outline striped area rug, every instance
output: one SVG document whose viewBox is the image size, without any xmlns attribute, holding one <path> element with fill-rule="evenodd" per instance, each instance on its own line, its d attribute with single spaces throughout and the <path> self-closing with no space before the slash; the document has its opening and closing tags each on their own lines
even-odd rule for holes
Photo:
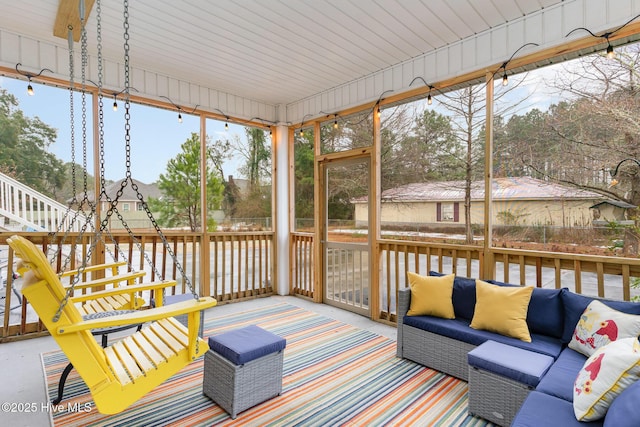
<svg viewBox="0 0 640 427">
<path fill-rule="evenodd" d="M 52 417 L 54 426 L 226 426 L 468 426 L 488 426 L 487 421 L 467 415 L 467 383 L 395 356 L 395 341 L 289 304 L 279 303 L 269 307 L 209 320 L 205 322 L 205 337 L 253 323 L 287 339 L 284 361 L 283 394 L 242 413 L 233 421 L 222 409 L 202 394 L 202 359 L 191 364 L 122 413 L 108 416 L 97 413 L 86 387 L 74 370 L 68 378 L 61 411 L 54 411 Z M 60 351 L 42 354 L 50 400 L 56 396 L 58 380 L 68 360 Z"/>
</svg>

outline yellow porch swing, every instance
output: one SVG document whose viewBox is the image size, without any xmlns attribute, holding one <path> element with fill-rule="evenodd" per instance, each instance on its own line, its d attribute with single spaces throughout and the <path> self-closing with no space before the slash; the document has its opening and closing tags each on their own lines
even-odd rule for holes
<svg viewBox="0 0 640 427">
<path fill-rule="evenodd" d="M 132 185 L 162 241 L 188 284 L 194 298 L 187 301 L 151 309 L 87 320 L 83 320 L 82 313 L 74 303 L 79 302 L 78 297 L 72 297 L 74 288 L 83 272 L 92 268 L 85 263 L 99 239 L 95 238 L 82 265 L 77 271 L 71 286 L 66 289 L 43 252 L 27 239 L 14 235 L 6 241 L 22 261 L 19 271 L 24 277 L 22 293 L 86 384 L 93 398 L 98 411 L 105 414 L 114 414 L 122 411 L 208 350 L 208 344 L 198 336 L 201 311 L 216 305 L 216 300 L 210 297 L 198 297 L 153 217 L 131 177 L 129 155 L 129 109 L 128 0 L 124 0 L 126 111 L 127 176 L 114 200 L 109 200 L 110 206 L 97 234 L 106 230 L 110 216 L 115 212 L 133 238 L 133 234 L 117 209 L 117 201 L 128 182 Z M 134 334 L 103 348 L 91 333 L 92 329 L 144 324 L 151 322 Z M 90 300 L 94 295 L 105 296 L 100 292 L 115 295 L 126 293 L 128 289 L 146 285 L 138 284 L 89 294 L 81 297 Z M 187 315 L 188 327 L 184 326 L 172 316 Z M 96 0 L 98 27 L 100 30 L 100 0 Z M 161 281 L 159 287 L 167 286 L 173 282 Z M 99 95 L 101 100 L 101 82 L 99 82 Z M 162 303 L 162 295 L 157 295 L 158 301 Z M 102 196 L 106 195 L 102 182 Z M 99 47 L 99 65 L 101 60 Z"/>
</svg>

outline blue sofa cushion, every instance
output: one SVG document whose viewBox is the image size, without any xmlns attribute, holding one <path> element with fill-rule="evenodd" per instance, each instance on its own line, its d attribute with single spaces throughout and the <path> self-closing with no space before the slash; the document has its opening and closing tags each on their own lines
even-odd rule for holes
<svg viewBox="0 0 640 427">
<path fill-rule="evenodd" d="M 640 380 L 636 382 L 623 391 L 619 396 L 615 398 L 608 410 L 604 420 L 604 427 L 636 427 L 640 425 L 640 411 L 638 408 L 640 401 Z"/>
<path fill-rule="evenodd" d="M 550 289 L 534 287 L 531 297 L 526 321 L 529 328 L 530 332 L 554 337 L 561 338 L 563 334 L 564 314 L 564 308 L 561 294 L 569 290 L 565 288 L 559 289 Z M 487 280 L 487 282 L 501 286 L 519 286 L 491 280 Z"/>
<path fill-rule="evenodd" d="M 569 348 L 565 348 L 561 353 L 555 362 L 540 382 L 536 389 L 541 392 L 563 399 L 569 402 L 573 402 L 573 387 L 577 376 L 587 359 L 587 357 Z"/>
<path fill-rule="evenodd" d="M 554 361 L 553 357 L 496 342 L 489 340 L 472 350 L 467 355 L 469 365 L 478 368 L 512 379 L 535 388 Z"/>
<path fill-rule="evenodd" d="M 454 306 L 454 313 L 456 318 L 460 318 L 470 320 L 473 318 L 476 300 L 475 279 L 458 276 L 456 276 L 454 280 L 454 285 L 452 297 L 452 301 Z M 444 276 L 445 274 L 433 271 L 429 271 L 429 276 Z"/>
<path fill-rule="evenodd" d="M 529 393 L 529 394 L 512 422 L 511 427 L 564 427 L 581 426 L 598 427 L 603 425 L 602 420 L 587 422 L 578 422 L 575 416 L 572 403 L 562 399 L 535 390 Z"/>
<path fill-rule="evenodd" d="M 254 325 L 241 328 L 210 337 L 208 340 L 211 350 L 219 354 L 236 365 L 241 365 L 264 356 L 283 350 L 286 345 L 286 340 L 279 336 Z"/>
<path fill-rule="evenodd" d="M 444 319 L 431 316 L 404 316 L 404 325 L 411 326 L 437 334 L 471 344 L 476 346 L 490 340 L 547 355 L 556 358 L 560 353 L 562 349 L 562 344 L 559 339 L 539 334 L 531 334 L 532 341 L 530 343 L 514 338 L 487 331 L 474 329 L 469 326 L 471 321 L 459 318 L 453 319 Z"/>
<path fill-rule="evenodd" d="M 570 292 L 564 292 L 561 296 L 564 307 L 564 329 L 562 337 L 563 343 L 569 343 L 580 317 L 590 302 L 596 299 L 613 309 L 629 314 L 640 315 L 640 303 L 608 300 L 586 296 Z"/>
</svg>

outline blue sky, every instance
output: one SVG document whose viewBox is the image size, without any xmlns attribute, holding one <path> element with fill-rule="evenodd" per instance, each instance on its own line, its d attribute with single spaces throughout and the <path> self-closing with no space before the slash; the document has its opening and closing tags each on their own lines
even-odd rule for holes
<svg viewBox="0 0 640 427">
<path fill-rule="evenodd" d="M 183 123 L 178 123 L 176 111 L 131 104 L 130 116 L 131 168 L 133 178 L 146 183 L 155 182 L 166 169 L 166 163 L 180 152 L 180 147 L 190 136 L 192 132 L 200 133 L 200 117 L 183 113 Z M 48 150 L 68 163 L 72 158 L 71 151 L 70 99 L 68 90 L 40 84 L 33 82 L 34 95 L 30 96 L 26 93 L 27 81 L 4 77 L 0 77 L 0 87 L 15 95 L 19 102 L 19 107 L 28 118 L 37 116 L 45 123 L 57 130 L 57 140 Z M 118 180 L 124 177 L 126 171 L 125 160 L 124 101 L 118 100 L 118 111 L 113 112 L 113 97 L 104 97 L 104 118 L 106 179 Z M 225 139 L 233 140 L 237 137 L 245 141 L 245 127 L 229 124 L 229 131 L 224 131 L 224 122 L 207 120 L 207 131 L 212 140 Z M 76 93 L 74 100 L 76 164 L 82 164 L 82 104 L 81 95 Z M 91 96 L 87 96 L 87 139 L 89 172 L 93 175 L 93 149 Z M 224 174 L 238 176 L 237 169 L 238 160 L 231 160 L 224 167 Z M 191 111 L 190 106 L 183 106 L 184 110 Z"/>
</svg>

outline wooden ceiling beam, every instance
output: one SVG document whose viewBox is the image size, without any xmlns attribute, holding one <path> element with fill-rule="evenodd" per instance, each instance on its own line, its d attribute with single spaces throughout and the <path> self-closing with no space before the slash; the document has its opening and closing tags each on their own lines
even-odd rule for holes
<svg viewBox="0 0 640 427">
<path fill-rule="evenodd" d="M 60 0 L 59 3 L 53 30 L 53 35 L 64 39 L 68 39 L 68 31 L 70 25 L 73 30 L 73 39 L 76 43 L 80 40 L 81 30 L 81 23 L 79 13 L 79 5 L 81 0 Z M 84 19 L 86 23 L 94 4 L 95 0 L 84 0 L 85 4 L 85 15 Z"/>
</svg>

